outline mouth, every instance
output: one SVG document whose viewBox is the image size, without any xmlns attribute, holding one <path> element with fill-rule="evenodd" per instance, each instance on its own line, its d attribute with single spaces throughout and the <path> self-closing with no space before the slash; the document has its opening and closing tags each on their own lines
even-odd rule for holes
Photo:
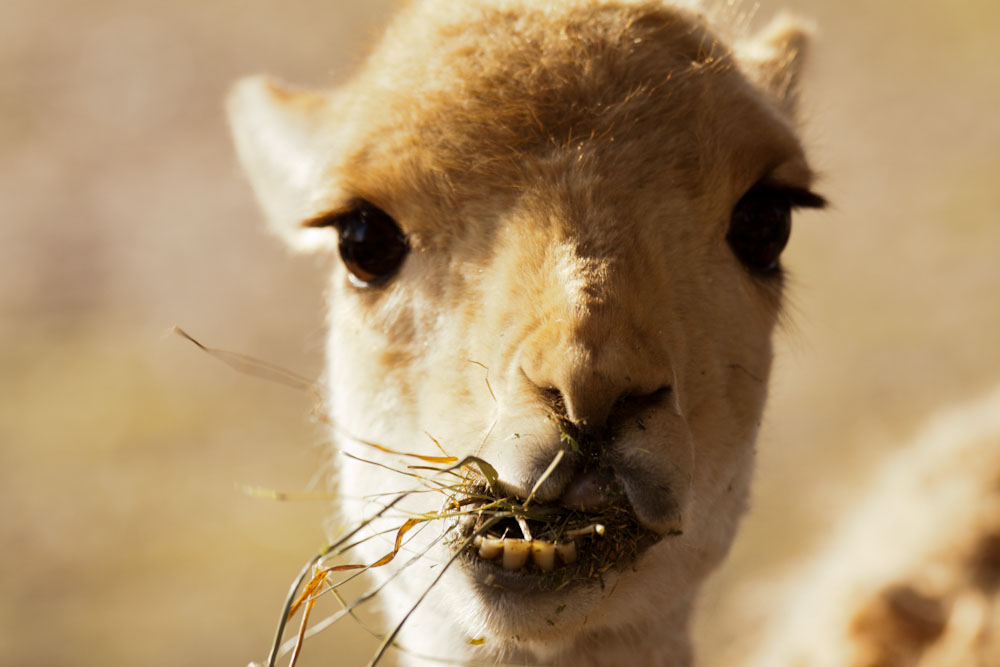
<svg viewBox="0 0 1000 667">
<path fill-rule="evenodd" d="M 477 488 L 470 495 L 477 498 L 477 503 L 462 526 L 460 536 L 453 545 L 461 551 L 459 557 L 467 572 L 483 586 L 521 592 L 551 592 L 574 586 L 603 583 L 605 574 L 634 566 L 639 556 L 665 536 L 643 527 L 623 495 L 617 493 L 613 502 L 597 511 L 584 511 L 550 503 L 528 504 L 513 498 L 492 496 L 488 488 Z M 667 535 L 679 535 L 678 530 Z"/>
</svg>

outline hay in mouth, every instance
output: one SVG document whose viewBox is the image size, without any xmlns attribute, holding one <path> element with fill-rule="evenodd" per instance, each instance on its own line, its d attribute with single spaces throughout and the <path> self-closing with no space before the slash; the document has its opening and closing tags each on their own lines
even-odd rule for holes
<svg viewBox="0 0 1000 667">
<path fill-rule="evenodd" d="M 288 664 L 294 667 L 306 640 L 348 617 L 381 643 L 368 665 L 375 667 L 391 648 L 425 661 L 446 663 L 450 661 L 413 652 L 395 641 L 405 623 L 455 561 L 482 573 L 480 585 L 521 590 L 558 590 L 577 582 L 599 582 L 611 568 L 626 568 L 645 549 L 661 537 L 641 526 L 620 488 L 613 493 L 613 501 L 596 513 L 580 511 L 553 504 L 533 503 L 534 494 L 566 453 L 559 451 L 525 500 L 499 494 L 498 472 L 488 462 L 473 455 L 461 459 L 447 454 L 434 438 L 442 457 L 402 452 L 343 433 L 347 440 L 405 459 L 416 459 L 420 464 L 398 468 L 342 452 L 344 456 L 416 479 L 418 483 L 407 490 L 378 494 L 380 509 L 349 527 L 304 565 L 287 593 L 265 665 L 275 667 L 280 656 L 291 653 Z M 450 552 L 435 576 L 395 626 L 384 633 L 370 627 L 355 612 L 416 565 L 442 544 L 450 544 Z M 319 391 L 312 381 L 285 369 L 242 354 L 206 346 L 177 327 L 174 332 L 237 371 L 306 391 L 313 399 L 316 418 L 339 430 L 325 412 Z M 394 564 L 395 571 L 359 597 L 349 600 L 341 595 L 340 588 L 362 572 Z M 506 539 L 522 541 L 510 549 L 527 556 L 519 569 L 504 569 L 500 552 L 487 559 L 479 554 L 486 540 L 500 540 L 503 553 L 508 551 Z M 442 493 L 446 499 L 441 510 L 417 514 L 402 510 L 401 502 L 416 492 Z M 377 536 L 395 534 L 392 548 L 375 562 L 356 558 L 357 546 Z M 247 486 L 244 491 L 253 496 L 279 501 L 333 498 L 329 493 L 287 493 Z M 404 560 L 396 557 L 420 528 L 434 523 L 441 527 L 440 534 L 418 549 L 410 548 Z M 341 609 L 310 625 L 311 610 L 324 597 L 334 598 Z M 579 454 L 579 445 L 566 431 L 561 440 Z M 298 611 L 300 615 L 297 633 L 285 634 Z M 375 521 L 388 522 L 390 527 L 374 530 Z M 479 646 L 483 639 L 470 637 L 468 643 Z"/>
<path fill-rule="evenodd" d="M 481 583 L 491 586 L 522 590 L 550 591 L 585 582 L 599 582 L 609 570 L 629 568 L 644 550 L 662 537 L 641 525 L 620 489 L 612 493 L 613 502 L 599 511 L 586 512 L 551 503 L 537 504 L 508 497 L 494 497 L 486 485 L 470 489 L 469 496 L 478 498 L 453 545 L 461 550 L 461 559 Z"/>
</svg>

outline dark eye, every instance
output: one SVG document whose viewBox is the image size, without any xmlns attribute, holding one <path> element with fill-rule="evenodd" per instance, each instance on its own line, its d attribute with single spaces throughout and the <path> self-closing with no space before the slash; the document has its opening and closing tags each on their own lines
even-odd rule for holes
<svg viewBox="0 0 1000 667">
<path fill-rule="evenodd" d="M 778 267 L 778 260 L 789 238 L 791 225 L 791 211 L 796 208 L 825 208 L 827 203 L 824 198 L 805 189 L 758 185 L 745 194 L 733 209 L 727 240 L 734 253 L 746 267 L 755 273 L 762 275 L 774 273 Z"/>
<path fill-rule="evenodd" d="M 778 266 L 778 260 L 789 239 L 791 224 L 792 197 L 785 191 L 763 187 L 755 187 L 742 197 L 733 210 L 727 240 L 734 253 L 745 266 L 755 273 L 766 274 L 774 272 Z"/>
<path fill-rule="evenodd" d="M 398 270 L 410 249 L 405 236 L 396 221 L 383 211 L 369 204 L 365 204 L 355 210 L 338 216 L 325 224 L 335 226 L 339 233 L 339 252 L 346 267 L 357 281 L 366 286 L 376 285 L 388 279 Z"/>
</svg>

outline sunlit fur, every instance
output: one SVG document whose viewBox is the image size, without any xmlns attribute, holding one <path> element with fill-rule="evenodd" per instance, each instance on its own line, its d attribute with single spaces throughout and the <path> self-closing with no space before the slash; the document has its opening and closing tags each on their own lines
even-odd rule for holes
<svg viewBox="0 0 1000 667">
<path fill-rule="evenodd" d="M 633 507 L 648 528 L 684 531 L 651 548 L 635 567 L 607 574 L 604 584 L 527 597 L 503 592 L 479 593 L 461 567 L 453 566 L 403 630 L 402 644 L 427 655 L 481 660 L 504 659 L 575 665 L 689 665 L 687 624 L 699 586 L 726 554 L 745 506 L 771 361 L 770 337 L 781 308 L 781 275 L 756 276 L 739 263 L 725 241 L 731 209 L 758 182 L 806 191 L 812 178 L 794 129 L 795 83 L 806 36 L 792 21 L 780 18 L 757 37 L 724 41 L 695 7 L 652 2 L 569 0 L 562 2 L 416 2 L 402 12 L 357 76 L 331 93 L 291 92 L 258 77 L 238 83 L 229 100 L 238 151 L 273 228 L 296 249 L 336 253 L 336 234 L 328 228 L 305 228 L 301 223 L 370 201 L 398 221 L 413 248 L 397 275 L 379 288 L 357 288 L 336 261 L 329 288 L 328 402 L 338 448 L 399 466 L 401 461 L 352 442 L 352 436 L 404 451 L 438 453 L 431 437 L 456 456 L 475 453 L 494 464 L 507 491 L 524 496 L 562 443 L 543 389 L 561 393 L 568 419 L 588 427 L 613 420 L 616 399 L 670 388 L 640 423 L 618 423 L 603 455 L 615 461 Z M 354 522 L 377 506 L 362 497 L 405 488 L 412 480 L 373 466 L 338 458 L 342 517 Z M 440 570 L 449 553 L 443 545 L 387 588 L 381 603 L 391 623 L 397 621 Z M 571 467 L 557 471 L 539 490 L 539 500 L 556 498 L 573 473 Z M 409 499 L 410 510 L 438 509 L 443 498 L 426 494 Z M 362 548 L 371 561 L 387 551 L 387 542 L 375 540 Z M 442 528 L 432 524 L 413 544 L 424 544 Z"/>
<path fill-rule="evenodd" d="M 888 458 L 857 493 L 852 508 L 841 517 L 826 541 L 779 586 L 770 585 L 760 601 L 768 621 L 755 656 L 739 663 L 751 667 L 798 664 L 819 667 L 983 667 L 1000 664 L 1000 390 L 1000 386 L 968 403 L 951 406 L 928 421 L 913 441 Z"/>
</svg>

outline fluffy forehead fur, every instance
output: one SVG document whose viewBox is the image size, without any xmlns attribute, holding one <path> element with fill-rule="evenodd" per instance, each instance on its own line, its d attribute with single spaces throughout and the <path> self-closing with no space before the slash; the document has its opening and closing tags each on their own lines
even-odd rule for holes
<svg viewBox="0 0 1000 667">
<path fill-rule="evenodd" d="M 778 19 L 758 38 L 736 43 L 736 53 L 711 30 L 696 6 L 682 8 L 657 2 L 581 2 L 539 3 L 515 2 L 414 2 L 394 22 L 362 71 L 331 96 L 297 95 L 293 104 L 306 112 L 296 119 L 302 137 L 313 145 L 309 157 L 297 155 L 296 204 L 279 211 L 263 202 L 273 217 L 295 216 L 282 226 L 349 205 L 353 197 L 365 197 L 406 221 L 409 210 L 425 211 L 442 203 L 454 207 L 477 199 L 474 194 L 492 186 L 507 193 L 547 175 L 572 180 L 578 174 L 611 177 L 625 187 L 648 186 L 657 175 L 670 173 L 673 185 L 720 202 L 719 189 L 741 192 L 765 175 L 794 186 L 808 186 L 811 177 L 792 129 L 796 74 L 805 42 L 803 30 L 788 19 Z M 241 98 L 289 96 L 259 80 L 246 80 L 232 98 L 236 125 L 266 123 L 266 119 L 247 117 Z M 447 233 L 448 222 L 441 222 L 432 231 Z M 717 165 L 726 165 L 729 173 L 714 173 Z"/>
<path fill-rule="evenodd" d="M 492 183 L 509 190 L 512 184 L 525 185 L 555 176 L 573 183 L 596 172 L 622 182 L 608 191 L 627 192 L 647 185 L 662 173 L 676 177 L 672 184 L 695 196 L 718 195 L 718 185 L 743 190 L 777 166 L 801 158 L 787 118 L 782 118 L 741 75 L 734 56 L 696 15 L 654 3 L 555 5 L 542 9 L 508 4 L 497 7 L 472 3 L 431 5 L 434 22 L 427 30 L 413 30 L 406 16 L 386 35 L 386 45 L 357 79 L 360 95 L 350 85 L 344 92 L 346 117 L 364 117 L 367 135 L 360 146 L 347 154 L 342 166 L 350 189 L 367 192 L 389 205 L 450 194 L 453 201 L 467 200 Z M 727 165 L 728 173 L 713 173 L 709 165 Z M 349 174 L 366 173 L 368 180 L 353 181 Z M 417 59 L 431 44 L 443 46 Z M 807 173 L 789 175 L 803 180 Z"/>
<path fill-rule="evenodd" d="M 780 272 L 763 279 L 743 267 L 726 242 L 731 212 L 739 199 L 756 184 L 805 191 L 812 177 L 794 132 L 794 85 L 804 38 L 793 22 L 779 21 L 753 40 L 724 42 L 696 7 L 650 2 L 430 2 L 407 6 L 357 76 L 334 92 L 291 92 L 257 78 L 239 83 L 230 99 L 234 137 L 259 199 L 276 230 L 298 249 L 336 251 L 338 234 L 320 224 L 367 202 L 391 214 L 406 235 L 411 250 L 396 276 L 377 287 L 360 287 L 338 263 L 330 284 L 329 405 L 339 447 L 350 450 L 359 438 L 407 451 L 433 448 L 431 437 L 456 455 L 477 454 L 496 466 L 504 492 L 524 498 L 557 451 L 566 462 L 536 490 L 539 502 L 557 502 L 588 463 L 563 444 L 551 397 L 556 393 L 562 418 L 589 436 L 594 459 L 614 473 L 639 521 L 665 538 L 647 551 L 633 568 L 607 574 L 604 583 L 523 597 L 489 586 L 459 567 L 449 571 L 410 622 L 404 641 L 431 655 L 564 662 L 568 664 L 688 664 L 687 618 L 700 583 L 726 553 L 745 503 L 771 359 L 770 335 L 780 308 Z M 356 520 L 369 508 L 360 498 L 399 488 L 398 476 L 348 461 L 341 476 L 344 513 Z M 440 546 L 385 597 L 386 614 L 397 619 L 449 558 Z M 408 500 L 407 509 L 426 513 L 440 501 L 422 496 Z M 361 548 L 376 559 L 385 546 L 374 539 Z M 464 637 L 488 637 L 483 648 L 470 648 Z M 430 542 L 427 530 L 413 548 Z"/>
</svg>

